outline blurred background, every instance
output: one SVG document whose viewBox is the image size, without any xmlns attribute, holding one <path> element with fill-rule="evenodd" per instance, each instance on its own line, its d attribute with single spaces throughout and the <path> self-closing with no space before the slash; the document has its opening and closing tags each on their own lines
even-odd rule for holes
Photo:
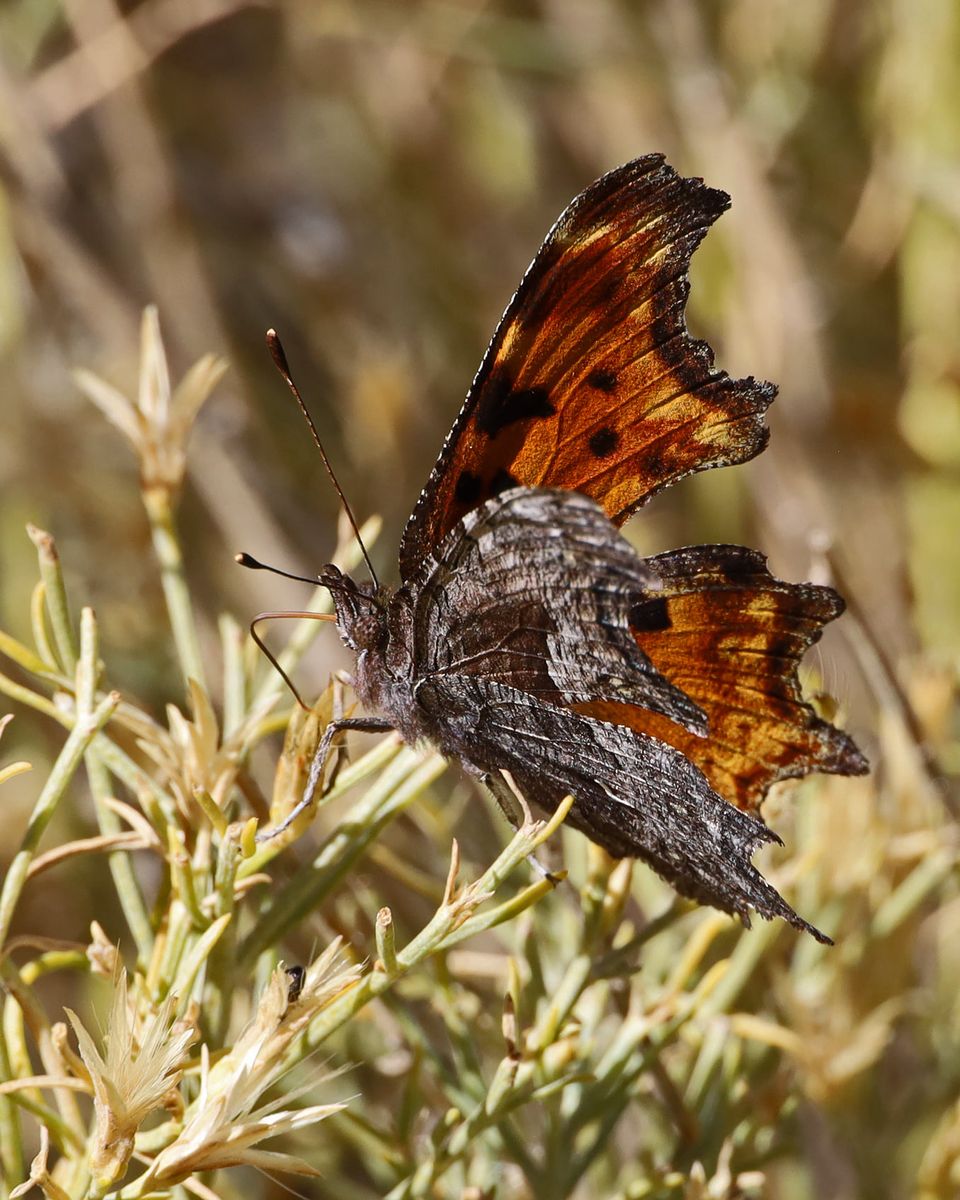
<svg viewBox="0 0 960 1200">
<path fill-rule="evenodd" d="M 944 794 L 959 766 L 954 699 L 960 636 L 960 10 L 955 0 L 716 0 L 526 0 L 520 3 L 340 0 L 6 0 L 0 9 L 0 490 L 0 626 L 26 639 L 37 554 L 22 530 L 29 520 L 55 533 L 74 598 L 96 605 L 112 680 L 156 708 L 182 697 L 130 448 L 73 384 L 71 370 L 88 367 L 128 394 L 135 389 L 141 308 L 157 304 L 174 377 L 209 350 L 232 364 L 195 429 L 180 515 L 186 562 L 212 655 L 217 613 L 303 606 L 304 588 L 233 565 L 236 549 L 311 575 L 335 545 L 337 504 L 305 427 L 264 349 L 263 330 L 275 325 L 357 515 L 382 514 L 385 527 L 373 555 L 387 580 L 395 574 L 397 538 L 506 302 L 551 222 L 574 195 L 605 170 L 648 150 L 731 194 L 733 203 L 695 257 L 688 321 L 732 374 L 753 374 L 779 383 L 769 450 L 752 464 L 683 481 L 633 521 L 629 534 L 649 552 L 698 541 L 742 541 L 769 554 L 773 571 L 792 579 L 838 577 L 853 611 L 830 632 L 813 664 L 875 765 L 873 784 L 889 798 L 928 784 Z M 42 761 L 60 742 L 37 721 L 17 720 L 3 749 Z M 957 1097 L 957 1040 L 936 1074 L 931 1122 Z M 839 1169 L 816 1195 L 858 1196 L 857 1151 Z M 857 1146 L 874 1117 L 868 1103 L 838 1139 Z M 957 907 L 941 908 L 936 938 L 957 929 Z M 943 965 L 926 955 L 911 988 Z M 313 664 L 319 686 L 330 645 Z"/>
<path fill-rule="evenodd" d="M 238 547 L 309 574 L 331 552 L 336 504 L 302 422 L 263 350 L 263 330 L 275 324 L 356 510 L 387 522 L 376 559 L 390 576 L 397 537 L 502 310 L 546 230 L 569 199 L 602 172 L 644 151 L 661 150 L 677 169 L 729 191 L 734 201 L 695 258 L 689 323 L 715 346 L 721 366 L 778 382 L 771 450 L 752 465 L 687 481 L 633 524 L 640 543 L 655 549 L 703 539 L 752 540 L 793 578 L 810 572 L 810 534 L 830 537 L 860 606 L 891 658 L 960 651 L 960 339 L 960 36 L 956 3 L 849 2 L 599 3 L 243 3 L 226 0 L 22 0 L 0 10 L 3 206 L 0 212 L 0 352 L 3 356 L 3 623 L 24 622 L 22 570 L 33 572 L 33 549 L 20 533 L 25 518 L 56 531 L 70 570 L 101 608 L 108 634 L 139 687 L 156 683 L 137 676 L 145 609 L 160 605 L 128 449 L 70 382 L 71 368 L 90 367 L 127 392 L 134 387 L 140 308 L 157 303 L 175 377 L 207 350 L 228 356 L 233 368 L 196 429 L 182 521 L 191 573 L 215 611 L 277 607 L 286 585 L 235 569 L 229 558 Z"/>
</svg>

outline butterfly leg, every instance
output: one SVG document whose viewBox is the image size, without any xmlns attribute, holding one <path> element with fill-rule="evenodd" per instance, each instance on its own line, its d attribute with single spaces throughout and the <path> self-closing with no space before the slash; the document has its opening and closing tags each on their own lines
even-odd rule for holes
<svg viewBox="0 0 960 1200">
<path fill-rule="evenodd" d="M 344 715 L 344 706 L 343 701 L 344 683 L 336 674 L 332 681 L 332 697 L 331 722 L 336 723 L 342 720 Z M 341 767 L 348 757 L 346 747 L 343 742 L 336 742 L 335 747 L 335 757 L 333 765 L 325 784 L 325 790 L 331 788 L 335 783 Z"/>
<path fill-rule="evenodd" d="M 256 841 L 262 843 L 270 840 L 284 832 L 313 802 L 333 740 L 338 733 L 350 730 L 361 732 L 390 732 L 395 728 L 390 722 L 382 718 L 335 718 L 327 725 L 312 761 L 306 785 L 302 797 L 287 816 L 274 828 L 257 832 Z"/>
<path fill-rule="evenodd" d="M 530 828 L 534 820 L 525 797 L 506 771 L 486 773 L 481 776 L 481 780 L 497 801 L 498 805 L 514 829 Z M 538 874 L 556 884 L 560 882 L 560 878 L 540 862 L 534 855 L 530 854 L 526 857 L 530 865 Z"/>
</svg>

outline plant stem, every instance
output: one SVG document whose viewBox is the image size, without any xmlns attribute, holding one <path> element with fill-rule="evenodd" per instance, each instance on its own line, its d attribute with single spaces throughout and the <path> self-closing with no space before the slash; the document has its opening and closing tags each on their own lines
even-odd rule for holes
<svg viewBox="0 0 960 1200">
<path fill-rule="evenodd" d="M 241 947 L 239 954 L 241 964 L 250 964 L 267 948 L 275 945 L 303 914 L 317 907 L 373 842 L 385 826 L 443 772 L 446 762 L 438 755 L 432 754 L 424 761 L 412 750 L 404 748 L 370 788 L 328 840 L 308 869 L 300 873 L 265 914 Z"/>
<path fill-rule="evenodd" d="M 145 965 L 152 951 L 153 934 L 145 902 L 139 888 L 129 854 L 125 851 L 116 851 L 108 854 L 108 864 L 121 908 L 137 947 L 139 964 Z M 104 802 L 111 795 L 110 776 L 95 746 L 86 753 L 85 764 L 100 830 L 106 834 L 119 831 L 123 826 L 118 817 Z"/>
<path fill-rule="evenodd" d="M 154 548 L 161 570 L 161 580 L 181 671 L 186 683 L 192 678 L 205 689 L 205 677 L 190 594 L 185 577 L 183 561 L 168 489 L 163 486 L 143 489 L 143 500 L 149 519 Z"/>
<path fill-rule="evenodd" d="M 76 667 L 78 654 L 76 638 L 69 614 L 69 609 L 59 556 L 52 535 L 32 525 L 27 525 L 28 534 L 37 548 L 41 578 L 44 585 L 46 603 L 50 616 L 57 647 L 64 670 L 71 675 Z"/>
<path fill-rule="evenodd" d="M 106 724 L 119 703 L 119 693 L 113 692 L 104 698 L 92 713 L 84 718 L 78 718 L 59 755 L 36 803 L 20 848 L 11 863 L 0 892 L 0 948 L 5 943 L 16 906 L 41 837 L 92 739 Z"/>
</svg>

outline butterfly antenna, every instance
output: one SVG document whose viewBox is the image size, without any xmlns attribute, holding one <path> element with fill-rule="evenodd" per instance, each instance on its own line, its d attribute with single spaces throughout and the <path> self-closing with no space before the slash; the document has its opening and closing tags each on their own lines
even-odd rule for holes
<svg viewBox="0 0 960 1200">
<path fill-rule="evenodd" d="M 234 557 L 234 561 L 246 568 L 254 570 L 264 570 L 279 575 L 283 577 L 315 586 L 319 586 L 319 580 L 302 576 L 262 562 L 245 552 L 239 552 Z"/>
<path fill-rule="evenodd" d="M 275 365 L 292 393 L 309 427 L 327 472 L 342 503 L 375 587 L 379 590 L 379 582 L 368 553 L 361 536 L 358 524 L 350 505 L 339 483 L 320 439 L 314 422 L 291 375 L 287 359 L 278 335 L 272 327 L 266 334 L 267 345 Z"/>
</svg>

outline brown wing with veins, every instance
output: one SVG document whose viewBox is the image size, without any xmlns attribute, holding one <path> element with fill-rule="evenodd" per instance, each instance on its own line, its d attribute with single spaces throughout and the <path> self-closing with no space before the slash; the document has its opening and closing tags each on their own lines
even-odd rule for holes
<svg viewBox="0 0 960 1200">
<path fill-rule="evenodd" d="M 800 777 L 814 771 L 847 775 L 864 774 L 869 767 L 850 737 L 818 717 L 803 699 L 796 669 L 806 650 L 820 638 L 823 626 L 843 611 L 843 599 L 829 587 L 781 582 L 767 571 L 763 556 L 739 546 L 692 547 L 645 560 L 663 579 L 662 591 L 630 614 L 636 642 L 660 672 L 701 707 L 708 717 L 708 738 L 695 737 L 674 722 L 640 707 L 608 702 L 577 705 L 577 711 L 651 735 L 677 748 L 702 771 L 716 792 L 740 808 L 755 814 L 770 784 L 782 779 Z"/>
<path fill-rule="evenodd" d="M 711 348 L 687 335 L 684 316 L 690 255 L 715 219 L 729 206 L 729 196 L 694 179 L 682 179 L 656 154 L 632 161 L 600 179 L 572 202 L 548 235 L 501 320 L 465 402 L 405 530 L 400 551 L 401 577 L 408 579 L 422 559 L 464 515 L 484 500 L 516 484 L 575 489 L 595 499 L 618 525 L 654 493 L 690 472 L 746 461 L 762 451 L 768 437 L 762 416 L 775 394 L 774 386 L 749 378 L 736 381 L 714 367 Z"/>
</svg>

